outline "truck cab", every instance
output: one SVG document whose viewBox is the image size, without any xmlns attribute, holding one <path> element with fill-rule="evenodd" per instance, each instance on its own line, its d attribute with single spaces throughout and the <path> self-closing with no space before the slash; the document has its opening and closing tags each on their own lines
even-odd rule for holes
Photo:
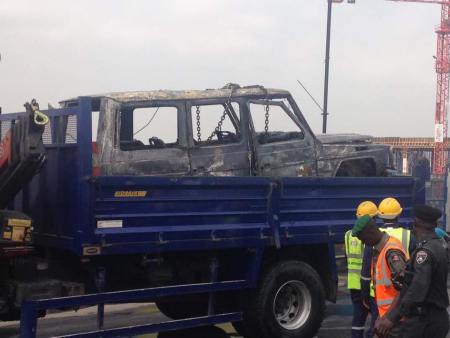
<svg viewBox="0 0 450 338">
<path fill-rule="evenodd" d="M 92 123 L 97 128 L 95 140 L 97 151 L 95 161 L 102 175 L 199 176 L 262 176 L 277 177 L 282 176 L 297 177 L 320 176 L 324 177 L 339 176 L 382 176 L 389 165 L 389 147 L 371 144 L 370 137 L 357 135 L 335 135 L 315 136 L 295 101 L 288 91 L 277 89 L 267 89 L 262 86 L 241 87 L 233 83 L 219 89 L 180 91 L 159 90 L 155 91 L 113 93 L 93 96 L 93 110 L 98 111 L 98 120 Z M 62 107 L 70 107 L 76 104 L 75 100 L 62 101 Z"/>
</svg>

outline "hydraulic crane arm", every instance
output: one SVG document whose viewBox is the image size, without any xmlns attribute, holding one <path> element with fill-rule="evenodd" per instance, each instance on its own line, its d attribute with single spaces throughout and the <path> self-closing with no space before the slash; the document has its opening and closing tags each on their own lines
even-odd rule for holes
<svg viewBox="0 0 450 338">
<path fill-rule="evenodd" d="M 39 111 L 39 106 L 34 99 L 29 103 L 25 103 L 26 112 L 24 115 L 15 120 L 10 129 L 5 135 L 1 141 L 0 146 L 0 208 L 5 208 L 8 203 L 39 171 L 45 160 L 45 151 L 42 140 L 42 135 L 49 120 L 47 116 Z"/>
</svg>

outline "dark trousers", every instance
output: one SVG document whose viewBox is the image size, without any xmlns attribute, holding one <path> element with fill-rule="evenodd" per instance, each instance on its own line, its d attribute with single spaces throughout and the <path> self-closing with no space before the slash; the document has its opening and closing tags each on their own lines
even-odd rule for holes
<svg viewBox="0 0 450 338">
<path fill-rule="evenodd" d="M 401 338 L 445 338 L 449 330 L 449 317 L 446 309 L 434 309 L 423 315 L 409 317 L 404 320 L 401 325 Z"/>
<path fill-rule="evenodd" d="M 370 338 L 374 337 L 374 329 L 375 323 L 379 315 L 378 311 L 378 307 L 376 303 L 376 301 L 374 297 L 370 297 L 370 302 L 369 302 L 371 318 L 370 325 L 369 329 L 366 334 L 366 338 Z"/>
<path fill-rule="evenodd" d="M 351 288 L 350 292 L 353 308 L 352 330 L 351 331 L 352 333 L 351 338 L 364 338 L 365 325 L 369 310 L 363 305 L 362 298 L 360 290 L 352 290 Z M 378 316 L 378 310 L 374 299 L 372 297 L 370 303 L 371 323 L 370 328 L 366 335 L 366 338 L 373 338 L 373 330 L 374 324 Z"/>
</svg>

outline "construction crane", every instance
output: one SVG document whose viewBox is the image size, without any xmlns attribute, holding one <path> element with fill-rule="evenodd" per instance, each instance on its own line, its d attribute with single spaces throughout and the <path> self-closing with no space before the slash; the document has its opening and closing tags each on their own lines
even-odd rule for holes
<svg viewBox="0 0 450 338">
<path fill-rule="evenodd" d="M 434 175 L 439 176 L 443 175 L 446 170 L 448 158 L 448 153 L 446 149 L 448 130 L 448 125 L 447 114 L 449 103 L 449 89 L 450 67 L 450 0 L 389 0 L 387 1 L 403 2 L 418 3 L 437 4 L 441 5 L 441 23 L 436 27 L 437 39 L 437 45 L 436 62 L 435 66 L 437 75 L 436 104 L 435 109 L 435 128 L 434 145 L 432 161 L 432 171 Z M 328 16 L 331 17 L 331 3 L 343 3 L 345 0 L 328 0 Z M 348 3 L 354 4 L 356 0 L 347 0 Z M 327 112 L 325 108 L 324 119 L 326 119 Z M 329 40 L 328 33 L 327 34 L 327 41 Z M 326 62 L 328 57 L 327 53 Z"/>
<path fill-rule="evenodd" d="M 447 163 L 447 153 L 445 145 L 447 141 L 448 126 L 447 115 L 449 100 L 449 86 L 450 64 L 450 0 L 388 0 L 388 1 L 420 3 L 441 4 L 441 21 L 439 25 L 436 29 L 437 37 L 436 67 L 437 79 L 435 118 L 435 126 L 434 149 L 432 161 L 432 169 L 434 175 L 444 175 Z"/>
</svg>

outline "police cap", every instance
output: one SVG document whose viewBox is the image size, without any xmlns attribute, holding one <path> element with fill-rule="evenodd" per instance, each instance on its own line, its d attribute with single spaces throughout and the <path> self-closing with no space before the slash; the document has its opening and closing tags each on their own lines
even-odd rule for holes
<svg viewBox="0 0 450 338">
<path fill-rule="evenodd" d="M 442 216 L 442 212 L 438 209 L 427 205 L 415 205 L 413 210 L 414 210 L 415 217 L 425 222 L 436 223 L 438 219 Z"/>
</svg>

